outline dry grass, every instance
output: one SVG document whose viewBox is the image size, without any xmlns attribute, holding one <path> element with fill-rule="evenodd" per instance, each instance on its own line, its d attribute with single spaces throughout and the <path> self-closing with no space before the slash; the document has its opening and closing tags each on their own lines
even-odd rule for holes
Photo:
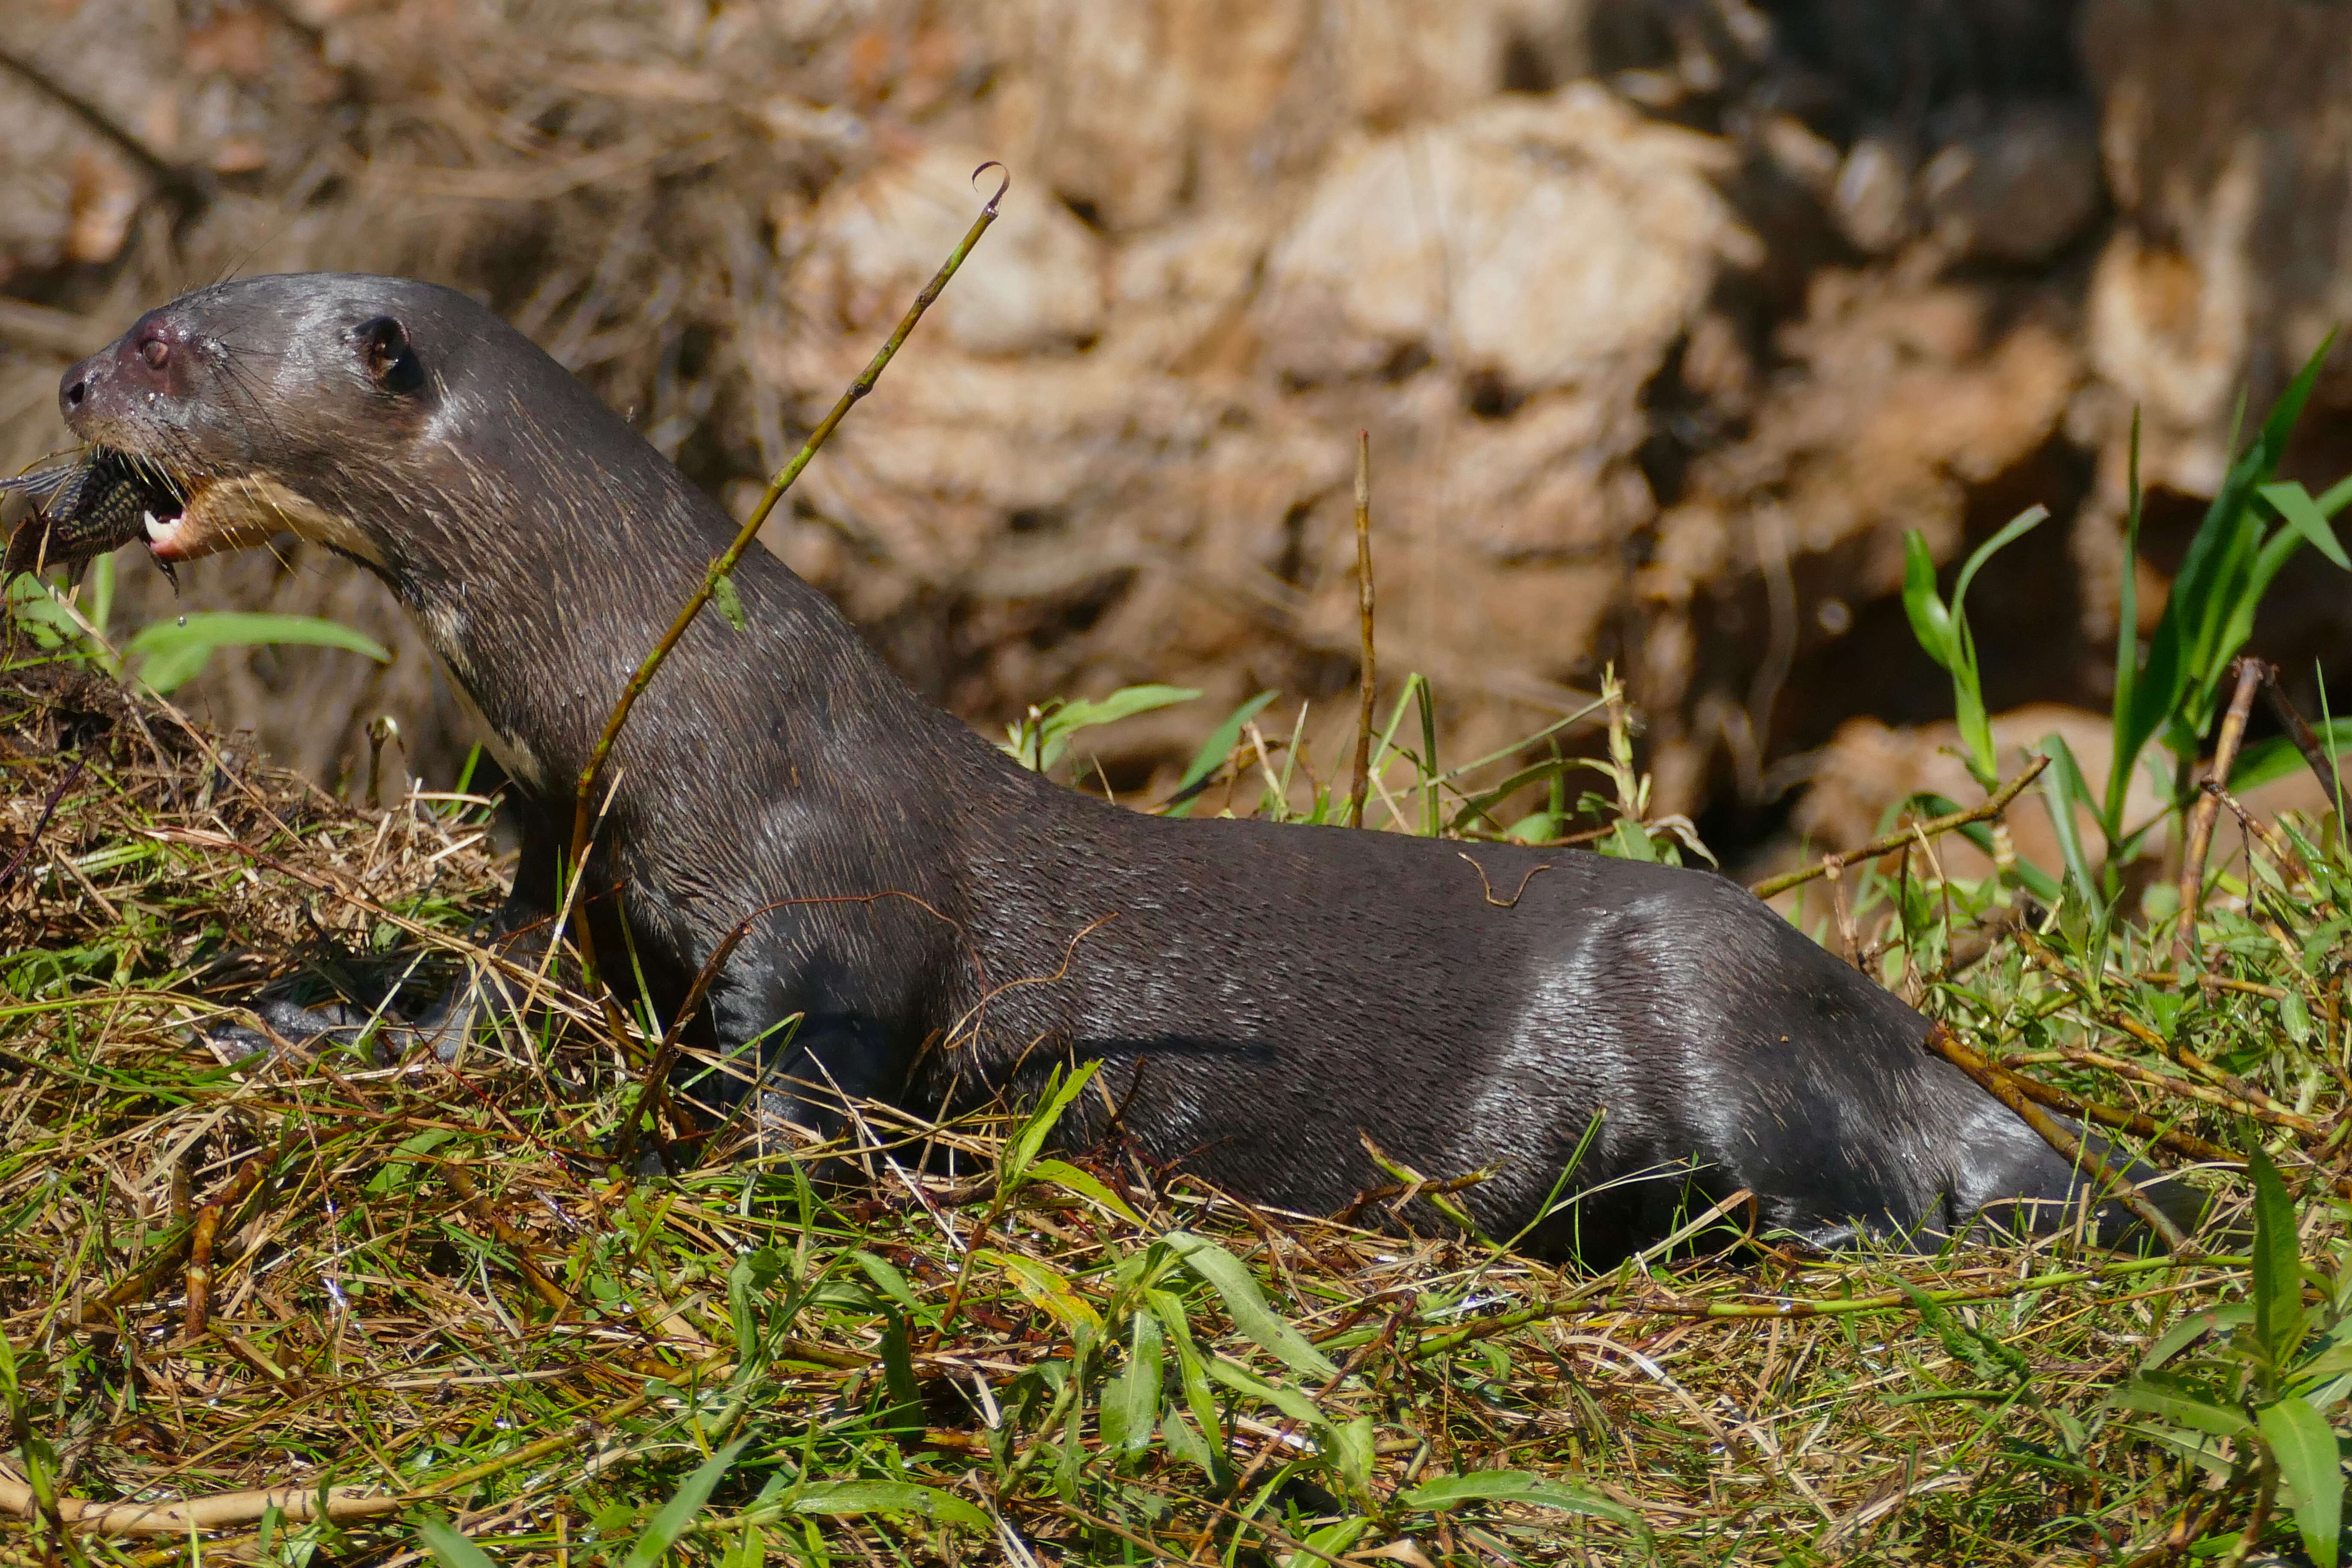
<svg viewBox="0 0 2352 1568">
<path fill-rule="evenodd" d="M 0 675 L 0 1315 L 16 1366 L 16 1447 L 0 1460 L 0 1563 L 59 1560 L 26 1467 L 50 1476 L 57 1516 L 98 1515 L 62 1549 L 89 1561 L 414 1562 L 445 1518 L 500 1563 L 657 1562 L 662 1507 L 716 1453 L 667 1549 L 682 1562 L 933 1563 L 2061 1563 L 2133 1560 L 2213 1488 L 2101 1404 L 2168 1323 L 2243 1289 L 2240 1260 L 2105 1258 L 2061 1238 L 1933 1258 L 1709 1257 L 1719 1230 L 1602 1276 L 1547 1268 L 1462 1237 L 1394 1236 L 1250 1209 L 1107 1147 L 1041 1165 L 1018 1118 L 932 1128 L 869 1106 L 847 1152 L 873 1179 L 819 1186 L 806 1160 L 769 1154 L 632 1181 L 608 1161 L 638 1086 L 580 1008 L 456 1063 L 376 1065 L 362 1051 L 225 1063 L 190 1027 L 299 971 L 370 1004 L 415 960 L 446 968 L 496 895 L 482 803 L 449 798 L 359 815 L 93 679 L 57 666 Z M 1976 1047 L 2234 1147 L 2268 1135 L 2289 1171 L 2338 1175 L 2340 859 L 2312 845 L 2261 905 L 2218 899 L 2206 930 L 2226 984 L 2190 994 L 2128 980 L 2130 938 L 2045 925 L 1945 974 L 1968 909 L 1943 906 L 1938 946 L 1864 904 L 1847 915 L 1919 956 L 1916 984 Z M 2091 1043 L 2166 1078 L 2205 1080 L 2115 1022 L 2130 1018 L 2236 1085 L 2201 1099 L 2082 1062 Z M 1515 1471 L 1517 1498 L 1449 1495 L 1445 1477 Z M 2280 1103 L 2253 1121 L 2212 1101 L 2249 1096 Z"/>
</svg>

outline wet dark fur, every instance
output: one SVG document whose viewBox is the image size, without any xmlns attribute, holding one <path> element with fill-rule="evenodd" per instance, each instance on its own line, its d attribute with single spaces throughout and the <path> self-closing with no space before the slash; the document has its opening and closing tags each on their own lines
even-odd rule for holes
<svg viewBox="0 0 2352 1568">
<path fill-rule="evenodd" d="M 2016 1118 L 1924 1048 L 1924 1019 L 1719 877 L 1558 850 L 1433 842 L 1378 832 L 1145 817 L 1057 787 L 1018 767 L 895 677 L 824 597 L 758 550 L 735 574 L 748 629 L 704 615 L 639 705 L 605 776 L 619 782 L 593 874 L 622 880 L 635 951 L 665 1016 L 729 928 L 770 902 L 712 988 L 709 1035 L 732 1047 L 804 1011 L 785 1072 L 927 1110 L 1030 1082 L 1047 1061 L 1098 1057 L 1128 1135 L 1249 1199 L 1328 1212 L 1382 1181 L 1358 1134 L 1433 1177 L 1501 1165 L 1466 1201 L 1487 1232 L 1508 1237 L 1529 1225 L 1598 1116 L 1569 1192 L 1617 1184 L 1543 1223 L 1529 1246 L 1606 1257 L 1658 1234 L 1693 1194 L 1758 1193 L 1767 1224 L 1827 1244 L 1862 1230 L 1944 1231 L 1991 1202 L 2068 1197 L 2069 1167 Z M 239 280 L 175 300 L 65 378 L 64 412 L 79 435 L 162 463 L 180 480 L 259 474 L 351 521 L 511 755 L 525 834 L 508 926 L 547 915 L 577 772 L 635 659 L 653 644 L 735 524 L 587 390 L 521 336 L 461 295 L 412 281 L 314 274 Z M 1081 1139 L 1107 1120 L 1092 1092 L 1078 1104 Z M 159 372 L 135 348 L 158 333 L 173 346 Z"/>
</svg>

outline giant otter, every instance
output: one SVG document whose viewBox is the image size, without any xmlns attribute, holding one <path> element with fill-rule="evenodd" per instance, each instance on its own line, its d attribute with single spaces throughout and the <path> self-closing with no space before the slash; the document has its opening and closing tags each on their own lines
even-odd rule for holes
<svg viewBox="0 0 2352 1568">
<path fill-rule="evenodd" d="M 1098 1058 L 1123 1131 L 1145 1150 L 1260 1203 L 1329 1212 L 1383 1179 L 1360 1135 L 1432 1177 L 1500 1167 L 1464 1195 L 1482 1228 L 1539 1251 L 1608 1258 L 1658 1234 L 1694 1198 L 1748 1188 L 1767 1226 L 1822 1246 L 1865 1235 L 1948 1235 L 1988 1205 L 2068 1200 L 2077 1176 L 2038 1135 L 1924 1046 L 1926 1020 L 1720 877 L 1580 853 L 1234 820 L 1171 821 L 1113 808 L 1019 767 L 895 676 L 824 596 L 758 550 L 734 574 L 746 625 L 702 616 L 642 700 L 604 776 L 615 785 L 594 847 L 591 888 L 620 887 L 630 946 L 599 901 L 598 949 L 635 954 L 657 1013 L 669 1017 L 730 928 L 764 908 L 719 970 L 698 1026 L 706 1045 L 756 1053 L 794 1013 L 782 1077 L 930 1110 L 1024 1087 L 1048 1061 Z M 148 548 L 168 563 L 294 531 L 366 564 L 416 617 L 512 778 L 522 849 L 500 923 L 515 930 L 552 913 L 575 780 L 625 679 L 735 528 L 724 513 L 551 357 L 465 295 L 409 279 L 298 274 L 226 282 L 157 308 L 62 380 L 62 414 L 79 438 L 152 479 Z M 1110 1114 L 1090 1093 L 1073 1110 L 1083 1139 Z M 1555 1190 L 1580 1200 L 1544 1215 Z"/>
</svg>

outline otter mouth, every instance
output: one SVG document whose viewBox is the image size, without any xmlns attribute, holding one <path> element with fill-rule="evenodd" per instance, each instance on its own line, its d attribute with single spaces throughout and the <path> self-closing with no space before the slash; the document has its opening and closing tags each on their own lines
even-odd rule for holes
<svg viewBox="0 0 2352 1568">
<path fill-rule="evenodd" d="M 272 513 L 269 508 L 239 503 L 252 481 L 226 480 L 197 485 L 181 504 L 167 510 L 151 507 L 144 510 L 141 518 L 143 537 L 152 556 L 165 566 L 211 554 L 262 543 L 282 529 L 292 528 L 292 521 Z"/>
<path fill-rule="evenodd" d="M 176 563 L 265 542 L 283 531 L 380 566 L 383 558 L 373 536 L 344 517 L 268 476 L 257 473 L 189 479 L 168 472 L 151 459 L 100 445 L 0 483 L 0 490 L 16 490 L 29 496 L 34 507 L 10 537 L 1 576 L 59 566 L 73 568 L 137 540 L 169 576 Z"/>
</svg>

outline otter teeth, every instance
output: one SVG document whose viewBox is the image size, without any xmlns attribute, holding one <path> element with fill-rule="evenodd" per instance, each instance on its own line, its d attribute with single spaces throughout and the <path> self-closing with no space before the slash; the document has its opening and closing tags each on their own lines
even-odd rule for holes
<svg viewBox="0 0 2352 1568">
<path fill-rule="evenodd" d="M 146 537 L 151 547 L 169 544 L 185 521 L 184 514 L 177 514 L 166 519 L 159 519 L 152 510 L 142 512 L 142 521 Z"/>
</svg>

